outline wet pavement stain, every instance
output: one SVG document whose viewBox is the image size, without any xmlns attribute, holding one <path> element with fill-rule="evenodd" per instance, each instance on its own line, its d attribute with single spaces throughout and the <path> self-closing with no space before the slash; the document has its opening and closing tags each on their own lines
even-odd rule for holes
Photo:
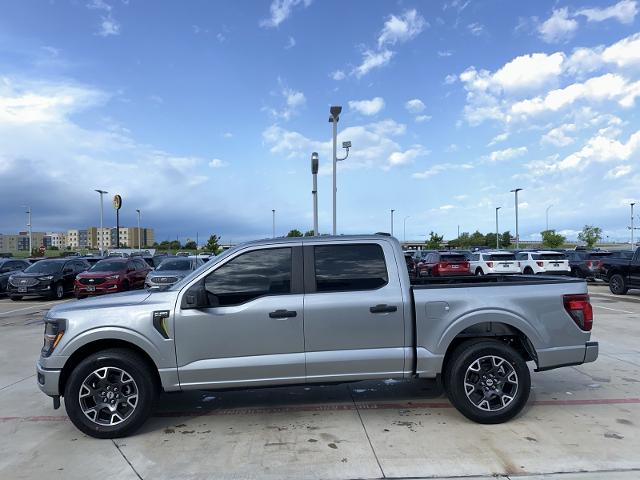
<svg viewBox="0 0 640 480">
<path fill-rule="evenodd" d="M 531 442 L 538 442 L 538 440 L 537 439 L 532 437 L 526 436 L 525 439 Z"/>
<path fill-rule="evenodd" d="M 165 430 L 164 428 L 164 433 L 167 434 L 173 434 L 175 433 L 175 429 L 171 428 L 166 428 Z"/>
<path fill-rule="evenodd" d="M 330 443 L 329 442 L 328 447 L 334 449 L 338 449 L 338 446 L 334 443 Z"/>
<path fill-rule="evenodd" d="M 308 439 L 307 441 L 310 443 L 315 443 L 319 440 L 312 438 Z"/>
<path fill-rule="evenodd" d="M 608 438 L 620 440 L 624 439 L 624 436 L 621 435 L 616 433 L 605 433 L 603 437 Z"/>
</svg>

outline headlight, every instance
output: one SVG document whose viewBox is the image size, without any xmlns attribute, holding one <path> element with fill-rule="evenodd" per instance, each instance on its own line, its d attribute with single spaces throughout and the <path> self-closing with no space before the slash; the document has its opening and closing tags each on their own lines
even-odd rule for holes
<svg viewBox="0 0 640 480">
<path fill-rule="evenodd" d="M 120 278 L 120 275 L 111 275 L 106 277 L 107 279 L 116 280 Z"/>
<path fill-rule="evenodd" d="M 45 323 L 44 339 L 43 346 L 41 350 L 41 357 L 49 357 L 58 344 L 65 332 L 66 321 L 63 319 L 50 319 L 45 317 L 44 321 Z"/>
<path fill-rule="evenodd" d="M 54 277 L 51 275 L 47 275 L 49 276 L 38 277 L 38 280 L 43 281 L 49 281 L 53 279 Z"/>
</svg>

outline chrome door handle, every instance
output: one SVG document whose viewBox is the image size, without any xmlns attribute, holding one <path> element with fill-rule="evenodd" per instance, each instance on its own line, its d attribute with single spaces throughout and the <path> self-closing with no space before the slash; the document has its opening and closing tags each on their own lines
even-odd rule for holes
<svg viewBox="0 0 640 480">
<path fill-rule="evenodd" d="M 292 318 L 297 316 L 297 312 L 295 311 L 289 311 L 284 309 L 280 309 L 269 313 L 269 317 L 275 319 Z"/>
</svg>

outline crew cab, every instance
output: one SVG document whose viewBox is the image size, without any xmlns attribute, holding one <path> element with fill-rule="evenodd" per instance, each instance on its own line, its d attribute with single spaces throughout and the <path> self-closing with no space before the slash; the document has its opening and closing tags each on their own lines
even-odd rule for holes
<svg viewBox="0 0 640 480">
<path fill-rule="evenodd" d="M 424 259 L 417 264 L 418 277 L 431 276 L 441 277 L 448 276 L 469 275 L 470 271 L 469 262 L 466 256 L 461 253 L 447 251 L 443 252 L 429 252 Z"/>
<path fill-rule="evenodd" d="M 608 282 L 610 290 L 613 294 L 624 295 L 632 288 L 640 288 L 640 247 L 634 253 L 630 253 L 623 255 L 611 255 L 600 260 L 598 277 Z M 630 259 L 627 255 L 632 255 Z"/>
<path fill-rule="evenodd" d="M 542 274 L 549 275 L 570 275 L 570 270 L 569 263 L 565 254 L 561 252 L 549 251 L 522 251 L 515 254 L 520 266 L 521 272 L 526 275 Z"/>
<path fill-rule="evenodd" d="M 121 292 L 144 287 L 145 278 L 152 269 L 141 257 L 121 258 L 116 257 L 114 258 L 109 258 L 99 261 L 87 271 L 78 275 L 75 280 L 74 290 L 75 296 L 79 299 L 89 296 Z"/>
<path fill-rule="evenodd" d="M 72 257 L 55 259 L 43 259 L 31 265 L 21 272 L 11 275 L 8 280 L 7 292 L 11 299 L 17 301 L 26 296 L 43 296 L 58 300 L 63 298 L 65 293 L 72 292 L 76 275 L 90 268 L 89 264 L 84 260 Z"/>
<path fill-rule="evenodd" d="M 484 251 L 469 254 L 470 268 L 471 273 L 480 276 L 494 274 L 516 274 L 521 273 L 520 268 L 514 253 L 503 251 Z"/>
<path fill-rule="evenodd" d="M 37 364 L 37 382 L 42 391 L 53 398 L 56 409 L 63 395 L 68 416 L 78 429 L 99 439 L 128 435 L 146 422 L 158 392 L 247 388 L 301 384 L 318 384 L 392 378 L 433 379 L 440 376 L 449 399 L 463 415 L 479 423 L 501 423 L 520 413 L 530 394 L 530 361 L 538 371 L 596 361 L 599 344 L 590 341 L 593 316 L 585 281 L 567 277 L 475 276 L 410 280 L 400 244 L 395 238 L 382 235 L 270 239 L 242 244 L 219 255 L 166 290 L 140 290 L 56 305 L 45 315 L 44 343 Z"/>
</svg>

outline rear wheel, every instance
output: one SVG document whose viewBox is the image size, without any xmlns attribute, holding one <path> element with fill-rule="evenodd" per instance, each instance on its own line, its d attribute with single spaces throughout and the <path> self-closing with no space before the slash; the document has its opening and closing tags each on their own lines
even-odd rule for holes
<svg viewBox="0 0 640 480">
<path fill-rule="evenodd" d="M 64 296 L 64 288 L 62 284 L 63 283 L 57 283 L 52 287 L 51 296 L 54 299 L 59 300 L 63 298 Z"/>
<path fill-rule="evenodd" d="M 615 274 L 610 277 L 609 282 L 609 286 L 610 290 L 613 294 L 620 295 L 625 295 L 628 291 L 628 287 L 625 278 L 620 274 Z"/>
<path fill-rule="evenodd" d="M 478 340 L 461 344 L 452 354 L 445 372 L 445 382 L 447 394 L 451 402 L 464 416 L 478 423 L 493 424 L 505 422 L 516 416 L 524 407 L 528 399 L 530 391 L 530 374 L 526 362 L 516 350 L 500 341 L 490 340 Z"/>
<path fill-rule="evenodd" d="M 64 401 L 67 414 L 76 427 L 86 434 L 98 438 L 114 438 L 126 436 L 141 427 L 151 414 L 156 391 L 152 376 L 146 363 L 138 354 L 125 349 L 108 349 L 91 355 L 78 364 L 71 373 L 64 390 Z"/>
<path fill-rule="evenodd" d="M 480 268 L 478 268 L 475 273 L 476 276 L 483 276 L 484 274 L 483 270 Z"/>
<path fill-rule="evenodd" d="M 526 275 L 534 275 L 534 272 L 532 268 L 530 267 L 526 267 L 523 272 Z"/>
</svg>

